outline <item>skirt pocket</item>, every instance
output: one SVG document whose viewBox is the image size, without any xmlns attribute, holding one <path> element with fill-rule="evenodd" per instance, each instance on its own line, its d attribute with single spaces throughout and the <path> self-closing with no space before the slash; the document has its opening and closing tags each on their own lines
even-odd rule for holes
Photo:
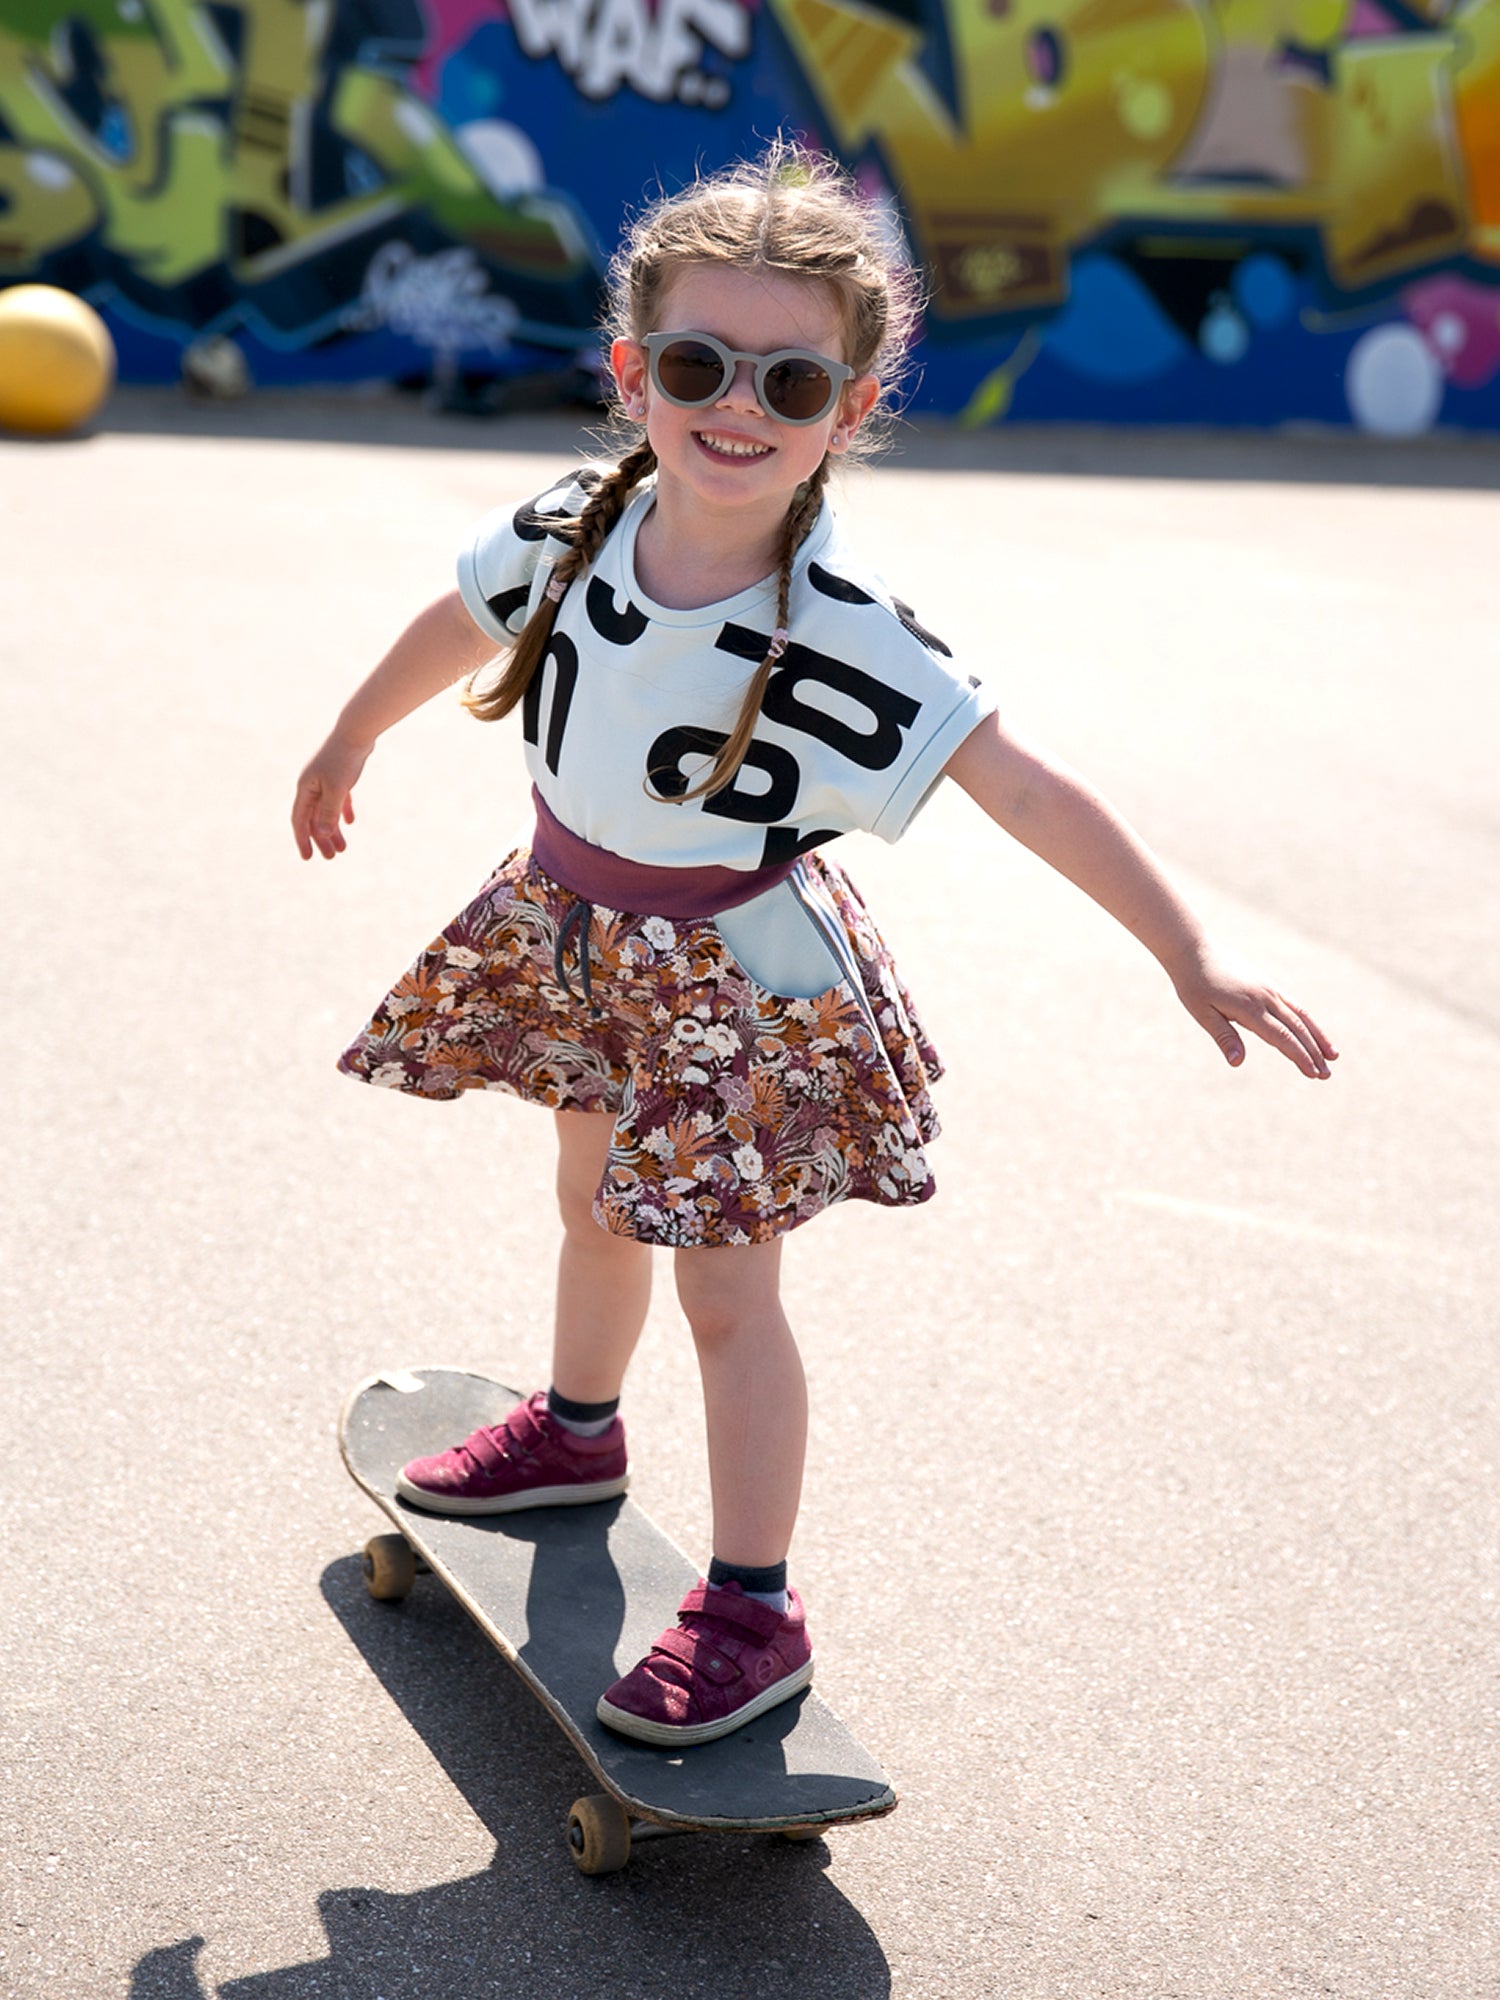
<svg viewBox="0 0 1500 2000">
<path fill-rule="evenodd" d="M 760 896 L 720 914 L 712 921 L 728 954 L 746 976 L 768 993 L 788 997 L 816 998 L 849 976 L 848 954 L 837 955 L 826 927 L 810 909 L 801 881 L 795 875 Z"/>
</svg>

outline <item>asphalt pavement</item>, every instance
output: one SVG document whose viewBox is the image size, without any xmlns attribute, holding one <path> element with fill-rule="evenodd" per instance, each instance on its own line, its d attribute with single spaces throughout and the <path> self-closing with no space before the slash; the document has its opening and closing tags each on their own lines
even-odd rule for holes
<svg viewBox="0 0 1500 2000">
<path fill-rule="evenodd" d="M 87 440 L 0 445 L 5 939 L 4 1442 L 0 1989 L 19 2000 L 594 2000 L 728 2000 L 782 1990 L 816 2000 L 1482 2000 L 1497 1993 L 1497 1168 L 1500 1002 L 1495 551 L 1500 545 L 1500 442 L 919 432 L 844 495 L 853 532 L 925 622 L 999 688 L 1006 715 L 1104 787 L 1229 941 L 1315 1011 L 1344 1051 L 1333 1081 L 1314 1085 L 1258 1045 L 1232 1074 L 1134 942 L 946 787 L 902 845 L 847 848 L 947 1060 L 936 1200 L 917 1211 L 837 1210 L 792 1239 L 787 1292 L 812 1382 L 812 1457 L 793 1570 L 810 1606 L 822 1690 L 889 1769 L 903 1801 L 893 1817 L 806 1845 L 706 1836 L 643 1848 L 622 1876 L 578 1877 L 560 1831 L 586 1776 L 549 1720 L 456 1607 L 429 1583 L 397 1610 L 367 1598 L 357 1552 L 381 1521 L 341 1470 L 333 1427 L 347 1388 L 382 1367 L 452 1361 L 534 1386 L 546 1380 L 553 1245 L 549 1121 L 506 1099 L 420 1105 L 335 1075 L 338 1048 L 524 825 L 526 788 L 516 735 L 437 700 L 379 748 L 341 861 L 300 863 L 286 821 L 294 777 L 350 687 L 413 609 L 445 587 L 466 526 L 577 459 L 568 418 L 482 422 L 273 397 L 227 414 L 127 391 Z M 636 1498 L 696 1557 L 707 1555 L 707 1491 L 694 1363 L 662 1256 L 651 1322 L 628 1391 Z"/>
</svg>

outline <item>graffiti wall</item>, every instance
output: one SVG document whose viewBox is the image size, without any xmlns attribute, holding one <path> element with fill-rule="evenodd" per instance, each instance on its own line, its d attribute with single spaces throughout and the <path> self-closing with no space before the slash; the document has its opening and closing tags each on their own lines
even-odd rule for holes
<svg viewBox="0 0 1500 2000">
<path fill-rule="evenodd" d="M 1415 435 L 1439 425 L 1500 428 L 1500 0 L 669 0 L 0 0 L 0 283 L 42 279 L 86 294 L 111 320 L 126 380 L 174 379 L 188 356 L 241 355 L 258 383 L 436 379 L 450 387 L 592 367 L 599 283 L 626 206 L 787 126 L 841 156 L 932 281 L 915 402 L 975 424 L 1056 418 L 1265 424 L 1310 420 Z"/>
</svg>

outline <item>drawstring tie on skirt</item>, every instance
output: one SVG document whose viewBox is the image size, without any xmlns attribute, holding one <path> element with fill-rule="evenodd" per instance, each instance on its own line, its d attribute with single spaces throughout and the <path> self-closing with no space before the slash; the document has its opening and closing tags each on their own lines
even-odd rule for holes
<svg viewBox="0 0 1500 2000">
<path fill-rule="evenodd" d="M 593 905 L 580 897 L 571 907 L 558 928 L 554 956 L 554 972 L 559 984 L 570 999 L 577 997 L 569 979 L 566 964 L 566 952 L 570 936 L 576 933 L 578 963 L 583 1000 L 595 1018 L 599 1018 L 603 1010 L 594 1002 L 592 992 L 589 938 L 593 915 Z"/>
</svg>

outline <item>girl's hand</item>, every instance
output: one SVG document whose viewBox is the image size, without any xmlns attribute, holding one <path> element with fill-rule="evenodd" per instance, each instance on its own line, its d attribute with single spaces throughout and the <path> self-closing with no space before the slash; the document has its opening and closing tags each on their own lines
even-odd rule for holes
<svg viewBox="0 0 1500 2000">
<path fill-rule="evenodd" d="M 483 665 L 495 652 L 495 639 L 474 624 L 457 589 L 448 591 L 418 614 L 343 708 L 336 727 L 300 776 L 292 812 L 293 831 L 302 857 L 310 860 L 314 846 L 330 860 L 347 847 L 341 825 L 354 822 L 351 792 L 378 737 L 421 705 Z"/>
<path fill-rule="evenodd" d="M 310 860 L 314 847 L 327 859 L 335 858 L 347 845 L 341 825 L 354 823 L 352 793 L 373 745 L 352 745 L 335 732 L 312 758 L 298 780 L 291 817 L 294 834 L 302 859 Z"/>
<path fill-rule="evenodd" d="M 1244 1060 L 1245 1045 L 1235 1026 L 1236 1022 L 1282 1053 L 1310 1078 L 1327 1079 L 1338 1051 L 1307 1011 L 1272 988 L 1205 952 L 1171 975 L 1179 998 L 1191 1016 L 1213 1037 L 1232 1067 Z"/>
</svg>

